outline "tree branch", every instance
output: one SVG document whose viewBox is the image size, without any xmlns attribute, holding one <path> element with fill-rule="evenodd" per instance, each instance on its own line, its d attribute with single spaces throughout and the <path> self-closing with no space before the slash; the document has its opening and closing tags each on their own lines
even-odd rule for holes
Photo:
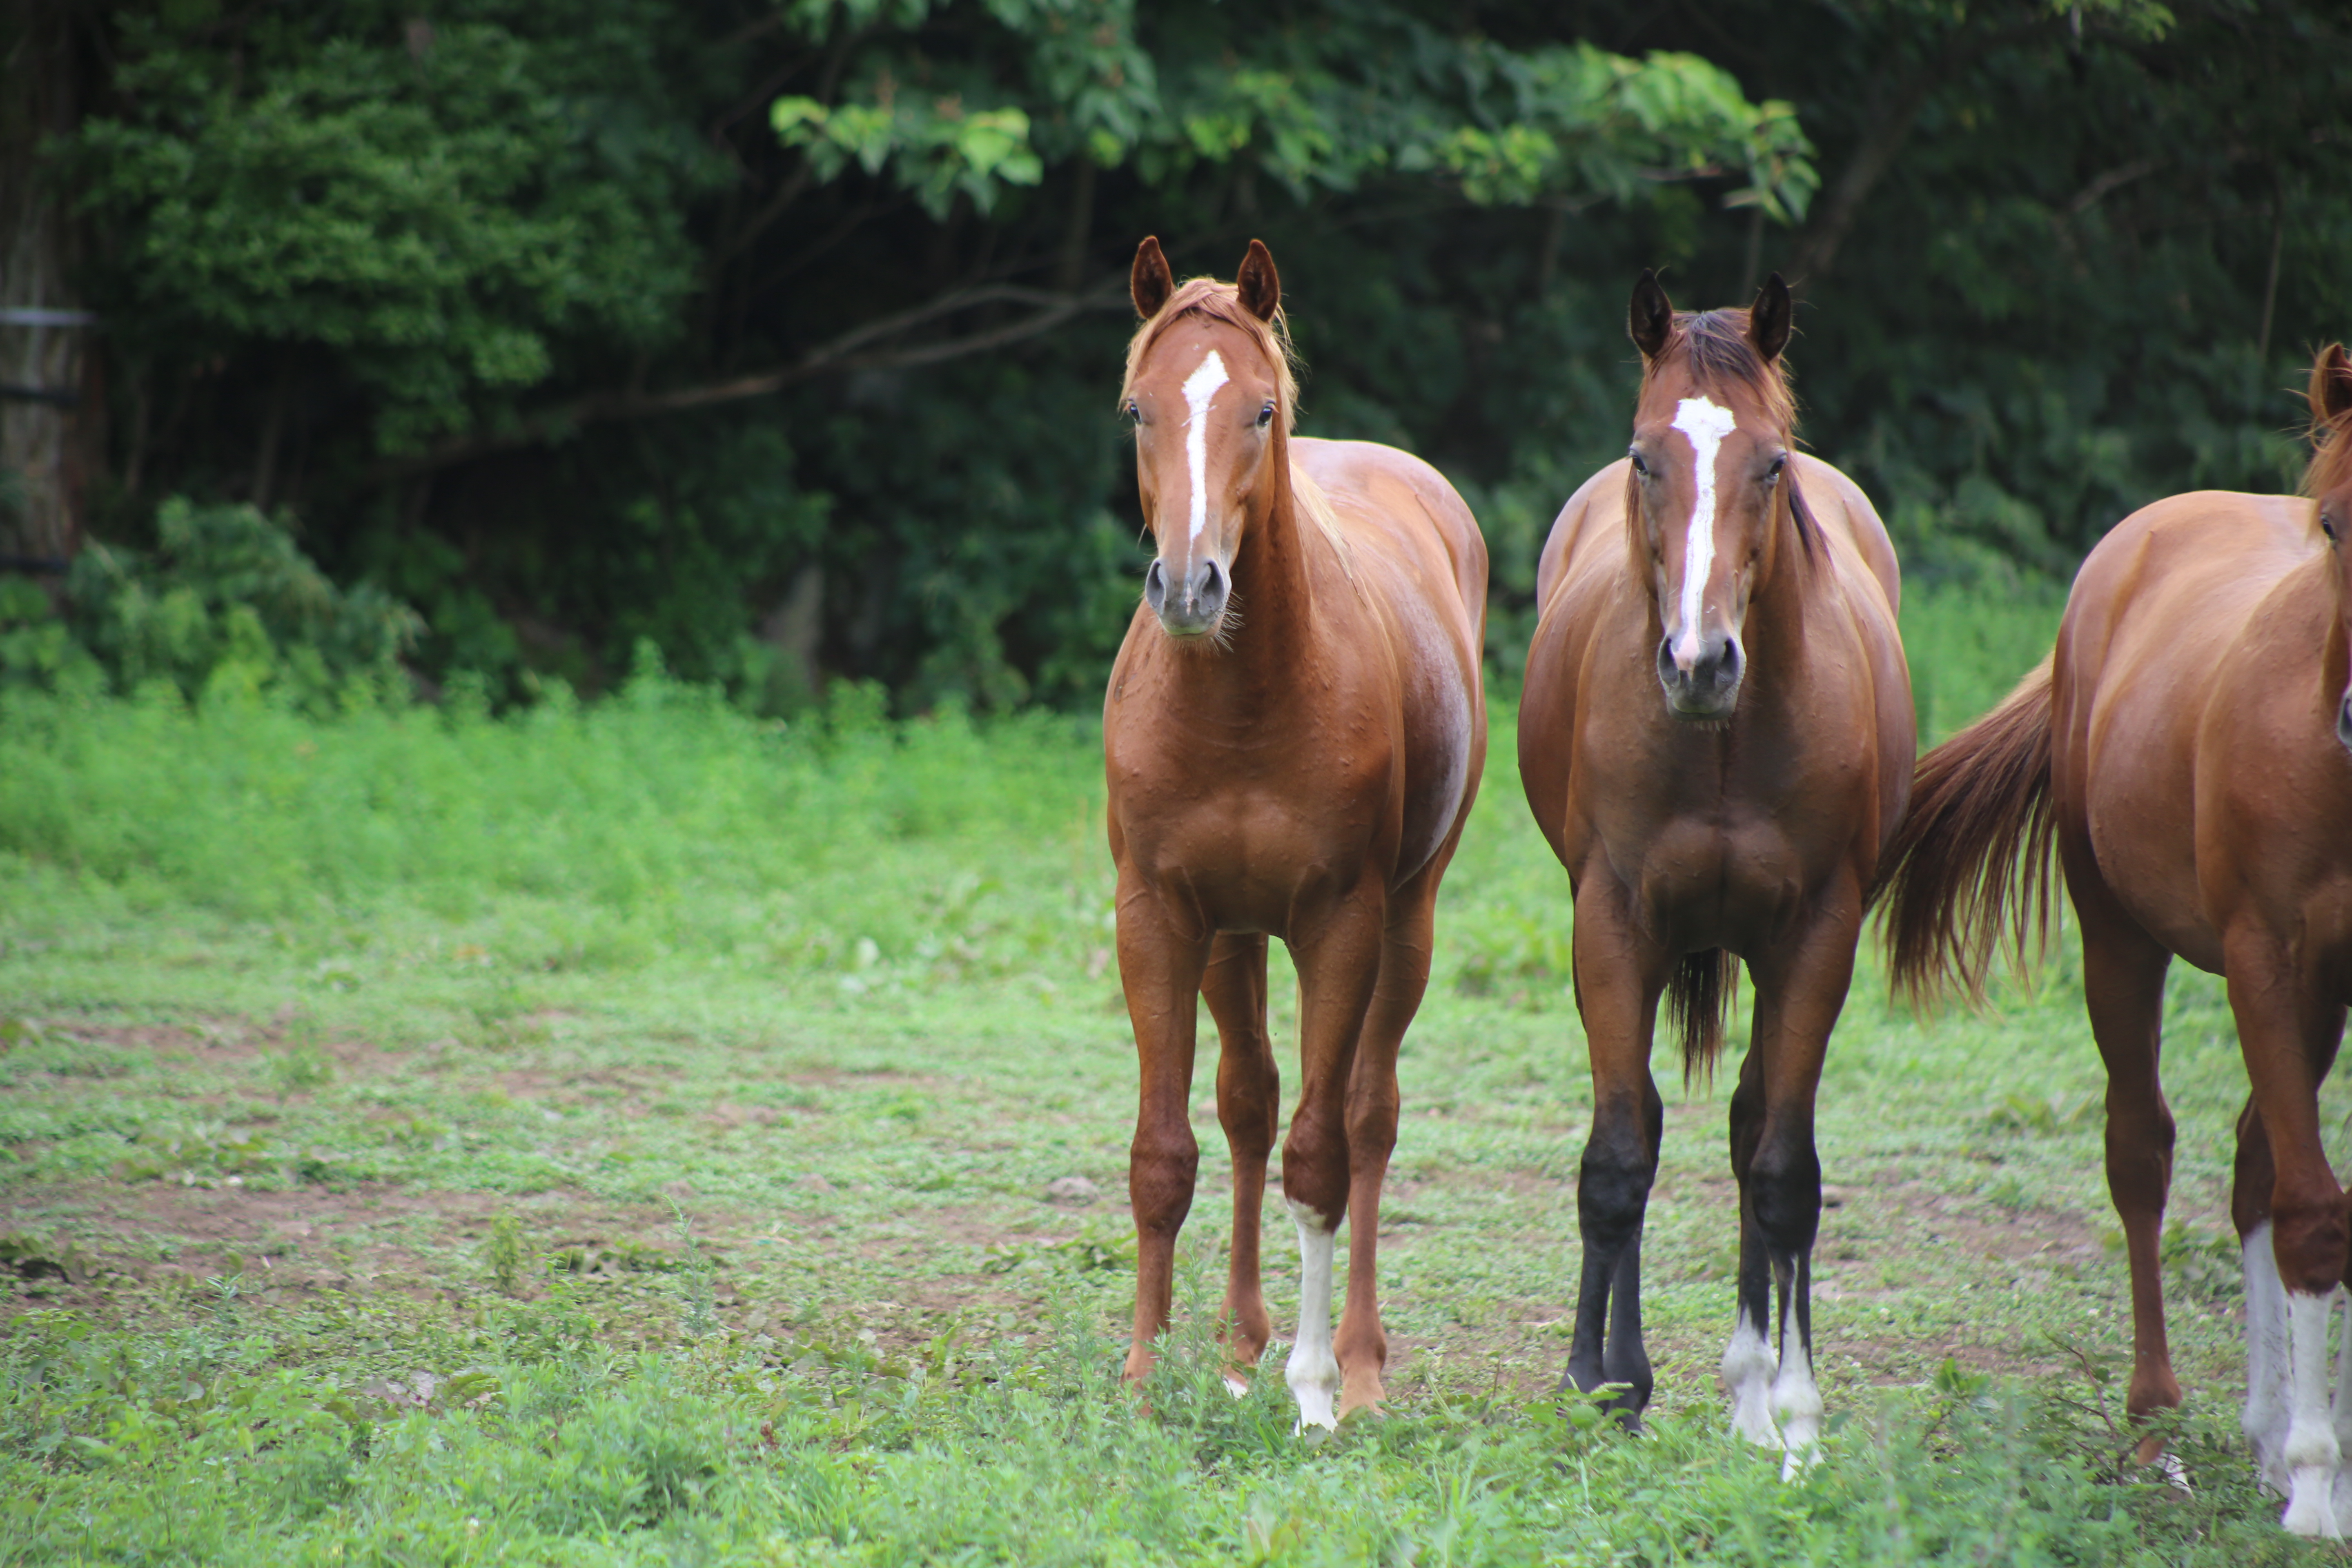
<svg viewBox="0 0 2352 1568">
<path fill-rule="evenodd" d="M 379 483 L 408 479 L 487 456 L 560 441 L 585 424 L 646 417 L 767 395 L 824 374 L 842 371 L 908 369 L 983 353 L 1044 333 L 1088 310 L 1128 309 L 1125 280 L 1118 278 L 1080 293 L 1063 293 L 1003 284 L 957 289 L 908 310 L 865 324 L 811 349 L 785 365 L 728 379 L 652 393 L 622 390 L 592 394 L 522 417 L 512 428 L 452 438 L 425 452 L 382 459 L 369 470 L 369 480 Z M 982 305 L 999 303 L 1034 306 L 1030 315 L 972 333 L 892 348 L 871 347 L 921 325 Z"/>
<path fill-rule="evenodd" d="M 1998 49 L 2058 30 L 2055 19 L 2042 18 L 1971 37 L 1964 27 L 1944 42 L 1935 57 L 1879 99 L 1853 152 L 1800 238 L 1790 269 L 1801 289 L 1827 274 L 1865 198 L 1895 163 L 1930 97 L 1956 77 Z"/>
</svg>

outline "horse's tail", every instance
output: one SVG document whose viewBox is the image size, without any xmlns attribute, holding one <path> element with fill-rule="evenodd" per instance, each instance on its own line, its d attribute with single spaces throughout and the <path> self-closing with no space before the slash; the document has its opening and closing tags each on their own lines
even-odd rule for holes
<svg viewBox="0 0 2352 1568">
<path fill-rule="evenodd" d="M 1998 707 L 1919 760 L 1906 816 L 1882 856 L 1869 901 L 1886 900 L 1884 940 L 1890 957 L 1890 987 L 1917 1006 L 1958 985 L 1972 1000 L 1979 1000 L 1995 952 L 2005 933 L 2021 969 L 2028 961 L 2029 933 L 2036 952 L 2046 940 L 2052 897 L 2051 862 L 2056 817 L 2051 801 L 2053 669 L 2046 660 Z"/>
<path fill-rule="evenodd" d="M 1679 1037 L 1686 1087 L 1700 1071 L 1711 1075 L 1723 1048 L 1726 1016 L 1739 971 L 1739 958 L 1727 950 L 1716 948 L 1685 954 L 1677 963 L 1668 985 L 1666 999 L 1670 1028 Z"/>
</svg>

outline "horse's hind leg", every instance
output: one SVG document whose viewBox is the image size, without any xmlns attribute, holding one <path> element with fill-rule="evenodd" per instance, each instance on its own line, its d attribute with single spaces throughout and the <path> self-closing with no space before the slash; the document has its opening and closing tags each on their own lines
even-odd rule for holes
<svg viewBox="0 0 2352 1568">
<path fill-rule="evenodd" d="M 2069 853 L 2066 876 L 2082 931 L 2084 997 L 2093 1032 L 2106 1070 L 2105 1154 L 2110 1197 L 2124 1231 L 2131 1281 L 2134 1363 L 2126 1397 L 2127 1413 L 2137 1421 L 2179 1405 L 2182 1394 L 2169 1361 L 2161 1278 L 2160 1244 L 2175 1144 L 2175 1124 L 2159 1084 L 2162 993 L 2170 955 L 2120 909 L 2087 856 Z M 2162 1454 L 2163 1438 L 2151 1433 L 2137 1447 L 2138 1462 L 2153 1465 Z"/>
<path fill-rule="evenodd" d="M 1769 1407 L 1777 1433 L 1760 1439 L 1785 1448 L 1784 1479 L 1809 1461 L 1818 1444 L 1822 1406 L 1813 1370 L 1810 1310 L 1810 1259 L 1820 1225 L 1821 1170 L 1814 1137 L 1816 1097 L 1828 1042 L 1850 985 L 1861 917 L 1859 889 L 1842 885 L 1827 891 L 1822 908 L 1792 939 L 1749 959 L 1757 996 L 1748 1058 L 1734 1103 L 1734 1161 L 1741 1184 L 1742 1253 L 1739 1313 L 1725 1372 L 1729 1381 L 1745 1335 L 1769 1336 L 1771 1343 Z M 1765 1292 L 1768 1279 L 1777 1297 L 1777 1315 Z"/>
<path fill-rule="evenodd" d="M 1198 1146 L 1189 1121 L 1200 991 L 1210 945 L 1207 934 L 1181 931 L 1154 889 L 1122 872 L 1118 891 L 1118 947 L 1123 987 L 1138 1046 L 1140 1088 L 1137 1126 L 1130 1150 L 1129 1198 L 1138 1235 L 1136 1310 L 1125 1375 L 1130 1383 L 1142 1383 L 1154 1363 L 1153 1342 L 1170 1316 L 1174 1245 L 1191 1205 L 1197 1177 Z"/>
<path fill-rule="evenodd" d="M 1223 934 L 1214 941 L 1201 990 L 1219 1030 L 1221 1051 L 1217 1078 L 1217 1107 L 1233 1163 L 1234 1211 L 1228 1280 L 1219 1322 L 1227 1352 L 1226 1381 L 1237 1394 L 1243 1392 L 1273 1331 L 1261 1285 L 1260 1251 L 1261 1215 L 1268 1160 L 1278 1125 L 1279 1076 L 1267 1031 L 1267 939 L 1263 935 Z"/>
<path fill-rule="evenodd" d="M 1640 1236 L 1659 1157 L 1663 1104 L 1648 1068 L 1650 1043 L 1670 961 L 1639 931 L 1621 888 L 1604 877 L 1591 877 L 1578 891 L 1571 951 L 1579 1007 L 1586 1033 L 1594 1086 L 1593 1121 L 1580 1166 L 1578 1209 L 1582 1258 L 1572 1342 L 1561 1384 L 1588 1392 L 1609 1384 L 1628 1389 L 1614 1406 L 1632 1423 L 1648 1404 L 1654 1379 L 1642 1338 L 1639 1291 Z"/>
</svg>

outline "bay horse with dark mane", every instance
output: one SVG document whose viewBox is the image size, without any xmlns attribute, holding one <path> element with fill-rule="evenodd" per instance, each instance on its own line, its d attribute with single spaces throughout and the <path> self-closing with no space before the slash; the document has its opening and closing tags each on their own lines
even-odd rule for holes
<svg viewBox="0 0 2352 1568">
<path fill-rule="evenodd" d="M 2126 1405 L 2137 1418 L 2181 1402 L 2166 1337 L 2158 1252 L 2176 1131 L 2158 1077 L 2163 983 L 2174 956 L 2225 979 L 2252 1093 L 2238 1121 L 2231 1215 L 2242 1239 L 2249 1342 L 2245 1426 L 2266 1483 L 2288 1498 L 2282 1522 L 2294 1533 L 2335 1537 L 2352 1530 L 2352 1492 L 2340 1423 L 2352 1423 L 2352 1323 L 2337 1382 L 2329 1380 L 2329 1317 L 2352 1260 L 2352 1214 L 2322 1146 L 2316 1093 L 2338 1050 L 2352 986 L 2352 581 L 2344 539 L 2352 523 L 2352 361 L 2335 344 L 2317 356 L 2307 393 L 2315 447 L 2298 498 L 2203 490 L 2157 502 L 2119 522 L 2086 558 L 2072 589 L 2052 659 L 1992 711 L 1921 761 L 1912 808 L 1885 872 L 1895 982 L 1918 995 L 1955 978 L 1975 993 L 2005 935 L 2022 955 L 2032 930 L 2046 930 L 2053 845 L 2081 931 L 2086 1008 L 2107 1072 L 2105 1158 L 2110 1194 L 2127 1238 L 2135 1361 Z M 2141 1443 L 2144 1463 L 2162 1458 L 2160 1435 Z"/>
<path fill-rule="evenodd" d="M 1117 868 L 1118 953 L 1142 1072 L 1129 1188 L 1139 1242 L 1137 1305 L 1126 1376 L 1142 1381 L 1170 1312 L 1173 1247 L 1193 1196 L 1199 1154 L 1190 1119 L 1198 1000 L 1205 996 L 1221 1040 L 1216 1106 L 1233 1158 L 1234 1231 L 1221 1322 L 1231 1382 L 1240 1388 L 1272 1336 L 1259 1278 L 1259 1213 L 1278 1113 L 1278 1074 L 1266 1025 L 1268 936 L 1286 942 L 1300 978 L 1301 1085 L 1283 1151 L 1282 1187 L 1302 1248 L 1301 1323 L 1286 1369 L 1302 1425 L 1324 1426 L 1381 1402 L 1387 1346 L 1375 1289 L 1380 1194 L 1397 1131 L 1397 1054 L 1429 977 L 1435 895 L 1474 799 L 1486 747 L 1481 675 L 1486 554 L 1471 511 L 1434 468 L 1398 450 L 1365 443 L 1292 438 L 1297 387 L 1273 258 L 1253 240 L 1234 285 L 1197 278 L 1178 287 L 1156 239 L 1146 238 L 1132 263 L 1131 296 L 1143 322 L 1130 343 L 1119 406 L 1134 423 L 1139 497 L 1158 552 L 1112 673 L 1105 710 L 1109 843 Z M 1343 1215 L 1351 1222 L 1347 1303 L 1335 1342 L 1330 1322 L 1335 1232 Z"/>
<path fill-rule="evenodd" d="M 1906 802 L 1915 747 L 1909 679 L 1897 632 L 1898 565 L 1882 523 L 1859 489 L 1832 466 L 1794 450 L 1793 402 L 1780 359 L 1792 326 L 1790 292 L 1776 273 L 1749 309 L 1677 314 L 1651 272 L 1633 291 L 1630 331 L 1645 361 L 1629 455 L 1589 479 L 1559 514 L 1538 563 L 1539 624 L 1529 652 L 1518 752 L 1528 801 L 1573 887 L 1572 980 L 1590 1048 L 1595 1104 L 1577 1194 L 1583 1257 L 1565 1386 L 1627 1385 L 1617 1408 L 1633 1421 L 1652 1393 L 1639 1306 L 1641 1228 L 1658 1161 L 1664 1107 L 1648 1063 L 1661 997 L 1680 1032 L 1685 1074 L 1713 1067 L 1738 963 L 1744 959 L 1756 991 L 1750 1040 L 1730 1108 L 1730 1154 L 1741 1197 L 1737 1321 L 1721 1367 L 1738 1433 L 1786 1454 L 1784 1475 L 1803 1465 L 1817 1443 L 1822 1405 L 1811 1366 L 1809 1265 L 1822 1204 L 1813 1106 L 1828 1038 L 1848 990 L 1866 892 Z"/>
</svg>

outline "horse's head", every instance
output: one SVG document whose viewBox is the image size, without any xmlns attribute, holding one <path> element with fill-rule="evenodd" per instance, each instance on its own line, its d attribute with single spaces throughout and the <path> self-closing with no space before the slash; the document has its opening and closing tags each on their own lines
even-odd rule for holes
<svg viewBox="0 0 2352 1568">
<path fill-rule="evenodd" d="M 1789 289 L 1776 272 L 1764 286 L 1751 310 L 1676 314 L 1653 272 L 1643 271 L 1630 305 L 1630 333 L 1644 356 L 1644 376 L 1631 448 L 1628 509 L 1637 558 L 1645 567 L 1662 637 L 1654 657 L 1669 714 L 1699 723 L 1727 720 L 1737 706 L 1745 668 L 1742 633 L 1752 595 L 1772 572 L 1785 494 L 1794 495 L 1790 451 L 1792 404 L 1777 361 L 1790 336 L 1793 312 Z"/>
<path fill-rule="evenodd" d="M 1233 286 L 1198 278 L 1178 287 L 1156 238 L 1143 240 L 1129 276 L 1131 295 L 1144 323 L 1130 345 L 1120 408 L 1135 424 L 1141 507 L 1158 549 L 1145 580 L 1144 598 L 1169 636 L 1185 639 L 1213 637 L 1224 626 L 1231 604 L 1233 562 L 1252 518 L 1263 518 L 1286 471 L 1286 438 L 1297 395 L 1280 315 L 1279 279 L 1266 247 L 1253 239 Z"/>
<path fill-rule="evenodd" d="M 2352 532 L 2352 359 L 2341 343 L 2328 345 L 2316 355 L 2307 392 L 2315 451 L 2304 482 L 2304 492 L 2315 500 L 2315 521 L 2331 552 L 2330 562 L 2335 579 L 2337 624 L 2332 637 L 2336 648 L 2346 650 L 2334 673 L 2347 683 L 2337 690 L 2335 729 L 2339 742 L 2352 752 L 2352 545 L 2346 537 Z"/>
</svg>

